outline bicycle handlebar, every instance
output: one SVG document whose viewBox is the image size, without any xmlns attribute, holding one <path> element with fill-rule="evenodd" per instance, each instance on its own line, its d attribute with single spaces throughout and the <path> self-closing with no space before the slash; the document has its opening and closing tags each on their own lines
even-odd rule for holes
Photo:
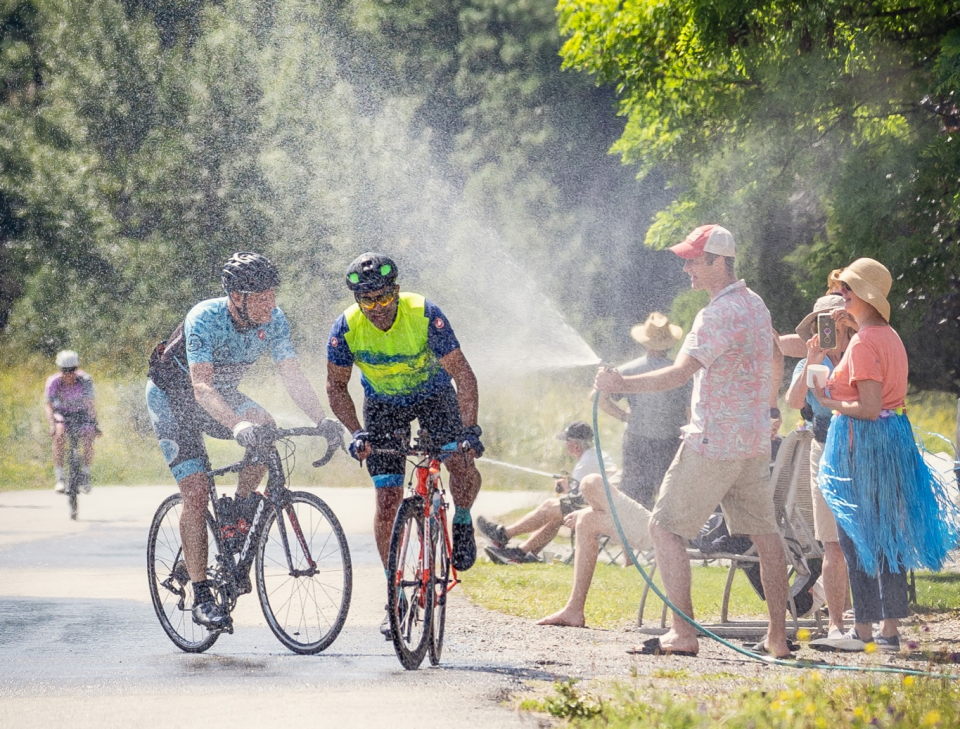
<svg viewBox="0 0 960 729">
<path fill-rule="evenodd" d="M 342 438 L 336 439 L 329 439 L 325 431 L 317 426 L 285 428 L 267 425 L 255 426 L 260 447 L 272 445 L 277 441 L 287 437 L 300 436 L 318 436 L 324 438 L 327 443 L 327 448 L 323 456 L 312 463 L 313 467 L 321 467 L 330 461 L 338 448 L 345 448 Z"/>
</svg>

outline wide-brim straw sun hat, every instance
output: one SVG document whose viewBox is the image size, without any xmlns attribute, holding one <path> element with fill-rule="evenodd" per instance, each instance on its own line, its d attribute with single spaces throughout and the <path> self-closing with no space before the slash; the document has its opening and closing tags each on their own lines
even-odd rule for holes
<svg viewBox="0 0 960 729">
<path fill-rule="evenodd" d="M 666 350 L 671 348 L 682 338 L 683 332 L 681 327 L 670 323 L 667 316 L 659 312 L 652 312 L 644 323 L 635 325 L 631 330 L 631 337 L 648 349 L 657 350 Z"/>
<path fill-rule="evenodd" d="M 844 299 L 838 294 L 830 294 L 821 297 L 817 300 L 813 308 L 796 327 L 795 331 L 804 341 L 808 341 L 813 335 L 816 329 L 816 319 L 818 314 L 831 312 L 836 309 L 842 309 L 844 305 Z"/>
<path fill-rule="evenodd" d="M 854 293 L 877 310 L 885 321 L 889 322 L 890 314 L 890 306 L 887 297 L 892 286 L 892 276 L 887 268 L 878 261 L 868 258 L 860 258 L 851 263 L 838 274 L 837 278 L 847 284 Z"/>
</svg>

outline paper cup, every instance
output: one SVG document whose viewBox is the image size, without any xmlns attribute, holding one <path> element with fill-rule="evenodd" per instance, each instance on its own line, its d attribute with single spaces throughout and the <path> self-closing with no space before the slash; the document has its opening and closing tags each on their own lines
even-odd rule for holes
<svg viewBox="0 0 960 729">
<path fill-rule="evenodd" d="M 807 386 L 812 388 L 815 384 L 822 388 L 826 387 L 826 383 L 829 372 L 827 366 L 818 364 L 807 365 Z"/>
</svg>

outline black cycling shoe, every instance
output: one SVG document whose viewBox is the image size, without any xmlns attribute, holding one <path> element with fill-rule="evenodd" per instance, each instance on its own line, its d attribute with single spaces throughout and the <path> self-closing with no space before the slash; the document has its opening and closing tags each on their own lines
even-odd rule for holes
<svg viewBox="0 0 960 729">
<path fill-rule="evenodd" d="M 465 571 L 474 565 L 477 554 L 473 523 L 464 524 L 454 523 L 452 527 L 453 540 L 452 557 L 452 563 L 454 568 L 459 571 Z"/>
<path fill-rule="evenodd" d="M 480 532 L 490 540 L 495 548 L 503 548 L 508 544 L 509 538 L 506 533 L 505 527 L 501 524 L 492 522 L 486 519 L 482 515 L 477 517 L 476 521 L 476 525 Z"/>
<path fill-rule="evenodd" d="M 205 627 L 211 630 L 221 630 L 227 628 L 230 623 L 230 618 L 213 599 L 195 604 L 192 611 L 193 621 L 197 624 Z"/>
</svg>

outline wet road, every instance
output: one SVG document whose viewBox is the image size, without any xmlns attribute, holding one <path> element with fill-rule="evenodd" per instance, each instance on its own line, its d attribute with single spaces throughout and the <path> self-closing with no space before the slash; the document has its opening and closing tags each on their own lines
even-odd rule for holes
<svg viewBox="0 0 960 729">
<path fill-rule="evenodd" d="M 0 727 L 209 726 L 225 720 L 270 727 L 308 720 L 329 725 L 416 727 L 448 726 L 509 727 L 531 725 L 531 720 L 501 706 L 501 699 L 518 686 L 523 675 L 464 644 L 448 644 L 441 667 L 405 672 L 377 629 L 384 612 L 383 576 L 371 534 L 373 493 L 359 489 L 311 489 L 331 505 L 347 531 L 354 567 L 354 591 L 348 620 L 337 641 L 320 656 L 296 656 L 282 647 L 267 627 L 254 594 L 242 598 L 234 615 L 236 632 L 222 637 L 205 655 L 188 655 L 177 650 L 162 631 L 150 604 L 145 567 L 146 533 L 155 507 L 173 490 L 169 487 L 100 487 L 81 499 L 79 523 L 69 522 L 64 498 L 52 492 L 0 492 Z M 484 493 L 475 511 L 494 514 L 540 501 L 541 494 Z M 451 603 L 451 621 L 457 613 L 455 602 Z"/>
</svg>

